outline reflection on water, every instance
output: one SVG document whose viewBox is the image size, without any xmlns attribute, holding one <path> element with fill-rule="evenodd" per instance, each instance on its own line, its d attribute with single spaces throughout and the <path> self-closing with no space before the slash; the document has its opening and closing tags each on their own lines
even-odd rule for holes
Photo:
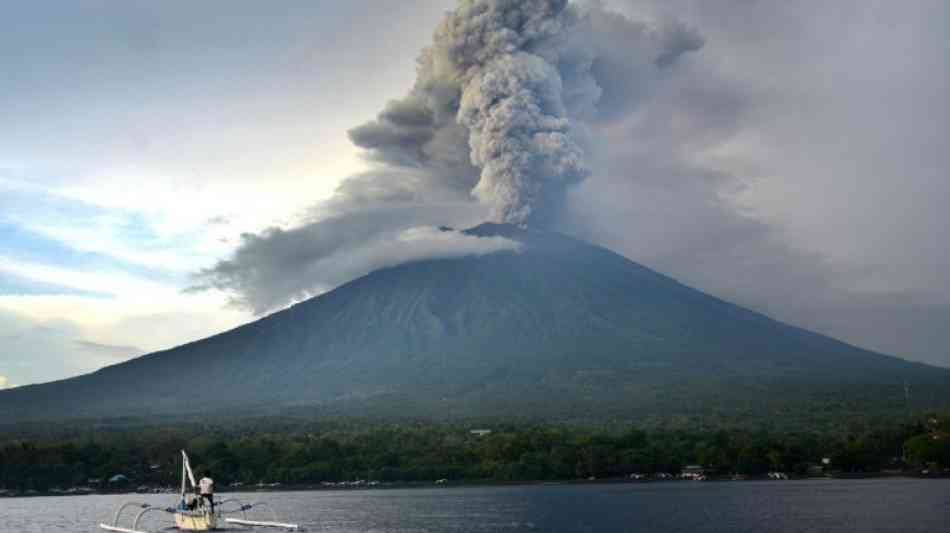
<svg viewBox="0 0 950 533">
<path fill-rule="evenodd" d="M 311 532 L 464 533 L 535 532 L 553 533 L 584 532 L 649 532 L 654 533 L 745 532 L 950 532 L 950 480 L 878 480 L 703 483 L 685 482 L 577 486 L 559 485 L 536 486 L 264 493 L 232 495 L 248 502 L 267 501 L 283 519 L 301 523 Z M 44 532 L 93 533 L 99 522 L 108 522 L 118 503 L 132 499 L 164 507 L 174 503 L 175 495 L 130 495 L 21 498 L 0 498 L 0 533 Z M 170 524 L 164 512 L 148 521 L 152 531 Z"/>
</svg>

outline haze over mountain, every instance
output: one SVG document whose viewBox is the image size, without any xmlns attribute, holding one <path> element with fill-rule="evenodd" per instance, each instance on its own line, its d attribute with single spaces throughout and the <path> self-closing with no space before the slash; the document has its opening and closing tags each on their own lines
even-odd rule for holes
<svg viewBox="0 0 950 533">
<path fill-rule="evenodd" d="M 950 371 L 863 350 L 771 319 L 693 289 L 605 249 L 558 234 L 499 224 L 484 224 L 464 232 L 470 236 L 505 238 L 519 243 L 511 249 L 488 254 L 412 262 L 370 273 L 334 290 L 225 333 L 62 381 L 0 391 L 0 416 L 5 421 L 149 415 L 242 414 L 305 407 L 317 414 L 428 418 L 511 417 L 582 420 L 667 418 L 677 416 L 781 417 L 791 412 L 881 412 L 941 405 L 950 404 Z"/>
</svg>

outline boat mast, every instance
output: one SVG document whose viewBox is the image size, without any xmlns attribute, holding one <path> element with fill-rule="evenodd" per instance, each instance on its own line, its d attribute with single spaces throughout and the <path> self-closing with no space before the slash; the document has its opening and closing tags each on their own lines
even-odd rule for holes
<svg viewBox="0 0 950 533">
<path fill-rule="evenodd" d="M 182 499 L 184 499 L 186 491 L 186 480 L 190 481 L 192 488 L 196 487 L 196 482 L 192 471 L 190 465 L 189 459 L 185 451 L 181 449 L 181 453 L 183 458 L 182 482 L 181 493 Z"/>
</svg>

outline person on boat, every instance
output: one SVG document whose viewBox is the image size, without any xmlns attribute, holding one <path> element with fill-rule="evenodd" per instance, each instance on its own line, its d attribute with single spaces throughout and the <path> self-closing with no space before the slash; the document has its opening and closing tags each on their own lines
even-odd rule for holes
<svg viewBox="0 0 950 533">
<path fill-rule="evenodd" d="M 207 501 L 210 506 L 211 512 L 214 513 L 214 499 L 213 495 L 214 491 L 214 482 L 209 471 L 206 471 L 204 476 L 199 481 L 200 496 L 203 500 Z"/>
</svg>

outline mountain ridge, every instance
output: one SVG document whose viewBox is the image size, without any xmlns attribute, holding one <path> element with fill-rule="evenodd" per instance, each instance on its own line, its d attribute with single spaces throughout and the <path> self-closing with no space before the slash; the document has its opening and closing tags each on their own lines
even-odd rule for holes
<svg viewBox="0 0 950 533">
<path fill-rule="evenodd" d="M 950 401 L 950 371 L 872 352 L 793 326 L 708 295 L 605 249 L 559 234 L 499 224 L 484 224 L 464 231 L 478 237 L 499 236 L 520 241 L 522 250 L 450 259 L 422 260 L 377 270 L 316 297 L 225 332 L 65 380 L 0 392 L 0 412 L 9 420 L 190 414 L 235 409 L 310 408 L 316 414 L 451 418 L 520 415 L 545 419 L 638 418 L 649 416 L 707 416 L 766 417 L 816 406 L 839 412 L 886 411 L 947 405 Z M 903 383 L 914 384 L 916 405 L 907 405 Z"/>
</svg>

